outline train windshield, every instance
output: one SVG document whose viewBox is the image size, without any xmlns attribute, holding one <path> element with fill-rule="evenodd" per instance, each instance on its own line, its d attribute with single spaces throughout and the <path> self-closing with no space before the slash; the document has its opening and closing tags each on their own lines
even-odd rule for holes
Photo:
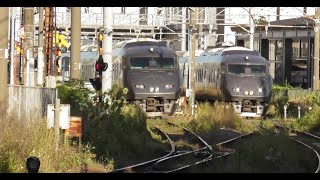
<svg viewBox="0 0 320 180">
<path fill-rule="evenodd" d="M 229 64 L 228 67 L 228 74 L 245 75 L 266 75 L 266 66 L 264 65 L 253 65 L 235 64 Z"/>
<path fill-rule="evenodd" d="M 157 68 L 155 69 L 164 68 L 174 68 L 175 66 L 175 62 L 174 58 L 164 57 L 161 58 L 157 57 L 131 57 L 130 59 L 130 63 L 131 69 L 148 69 Z"/>
</svg>

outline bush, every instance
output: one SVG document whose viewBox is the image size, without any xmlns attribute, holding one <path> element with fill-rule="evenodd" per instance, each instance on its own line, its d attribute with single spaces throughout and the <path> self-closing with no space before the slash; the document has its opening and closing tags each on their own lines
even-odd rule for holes
<svg viewBox="0 0 320 180">
<path fill-rule="evenodd" d="M 134 105 L 126 103 L 125 96 L 128 92 L 127 89 L 121 89 L 114 85 L 111 90 L 106 94 L 108 98 L 104 99 L 106 103 L 100 104 L 99 109 L 103 110 L 99 116 L 94 116 L 87 122 L 88 126 L 86 129 L 84 139 L 95 147 L 95 152 L 98 158 L 102 160 L 106 163 L 113 160 L 117 166 L 122 166 L 129 165 L 128 161 L 142 160 L 142 158 L 147 158 L 154 157 L 157 151 L 162 152 L 158 147 L 159 144 L 155 142 L 150 135 L 150 133 L 147 128 L 145 113 L 138 107 Z"/>
<path fill-rule="evenodd" d="M 27 172 L 26 166 L 26 159 L 31 156 L 35 156 L 39 158 L 41 162 L 39 172 L 63 172 L 74 167 L 78 167 L 83 163 L 91 164 L 92 163 L 91 159 L 78 152 L 79 148 L 78 146 L 65 145 L 61 142 L 58 152 L 55 151 L 54 140 L 54 134 L 53 129 L 47 129 L 47 125 L 45 120 L 34 120 L 26 122 L 20 121 L 13 115 L 9 113 L 8 117 L 1 116 L 0 119 L 1 128 L 0 135 L 0 172 L 11 173 L 16 173 Z M 82 149 L 86 153 L 90 153 L 90 148 L 86 146 Z M 4 112 L 6 110 L 1 108 L 0 112 Z"/>
<path fill-rule="evenodd" d="M 224 104 L 220 104 L 216 103 L 213 106 L 209 104 L 211 103 L 205 102 L 207 103 L 200 104 L 197 110 L 197 117 L 192 120 L 188 126 L 196 132 L 205 133 L 217 128 L 228 128 L 237 130 L 245 132 L 247 132 L 251 131 L 253 127 L 252 127 L 248 124 L 240 117 L 236 114 L 235 113 L 232 107 Z"/>
<path fill-rule="evenodd" d="M 297 120 L 292 123 L 291 126 L 293 128 L 302 131 L 309 131 L 317 129 L 319 130 L 320 126 L 320 107 L 316 104 L 315 103 L 311 111 L 309 112 L 300 119 Z"/>
</svg>

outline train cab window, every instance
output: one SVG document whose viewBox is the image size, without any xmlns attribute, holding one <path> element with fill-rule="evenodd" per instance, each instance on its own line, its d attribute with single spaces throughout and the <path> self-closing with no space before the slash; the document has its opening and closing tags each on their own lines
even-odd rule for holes
<svg viewBox="0 0 320 180">
<path fill-rule="evenodd" d="M 153 68 L 174 68 L 175 66 L 175 62 L 174 58 L 170 58 L 162 57 L 163 58 L 155 57 L 131 57 L 130 60 L 130 65 L 132 69 L 136 69 Z"/>
<path fill-rule="evenodd" d="M 264 65 L 250 65 L 251 73 L 251 74 L 260 75 L 265 75 L 266 73 L 266 66 Z"/>
<path fill-rule="evenodd" d="M 172 58 L 162 58 L 162 60 L 158 58 L 157 57 L 160 67 L 163 68 L 173 68 L 175 63 L 174 64 L 174 59 Z"/>
<path fill-rule="evenodd" d="M 266 66 L 264 65 L 252 65 L 234 64 L 229 64 L 228 67 L 228 74 L 234 74 L 241 75 L 239 74 L 246 75 L 266 75 Z"/>
<path fill-rule="evenodd" d="M 247 65 L 239 65 L 231 64 L 233 65 L 228 65 L 228 74 L 245 74 L 245 66 Z"/>
</svg>

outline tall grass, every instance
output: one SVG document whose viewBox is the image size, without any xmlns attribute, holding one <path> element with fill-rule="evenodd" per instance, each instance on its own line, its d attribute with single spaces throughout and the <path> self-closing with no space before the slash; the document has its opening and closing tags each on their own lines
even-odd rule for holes
<svg viewBox="0 0 320 180">
<path fill-rule="evenodd" d="M 195 131 L 205 133 L 217 128 L 228 128 L 241 131 L 244 132 L 249 132 L 253 130 L 254 128 L 253 126 L 247 123 L 240 117 L 234 112 L 232 107 L 225 104 L 220 104 L 216 103 L 213 105 L 207 102 L 205 103 L 200 104 L 197 110 L 197 116 L 189 123 L 189 127 Z"/>
<path fill-rule="evenodd" d="M 63 172 L 71 168 L 79 166 L 83 163 L 89 164 L 92 162 L 89 157 L 88 158 L 77 152 L 80 148 L 68 145 L 63 145 L 62 140 L 58 152 L 55 151 L 54 140 L 54 133 L 52 129 L 47 129 L 47 124 L 45 120 L 33 119 L 29 121 L 20 120 L 13 114 L 8 114 L 8 116 L 0 116 L 0 123 L 0 172 L 19 173 L 27 172 L 26 167 L 26 159 L 31 156 L 35 156 L 39 158 L 41 162 L 39 172 Z M 0 108 L 0 113 L 4 114 L 8 111 L 4 108 Z M 84 147 L 84 151 L 89 152 L 90 148 Z"/>
</svg>

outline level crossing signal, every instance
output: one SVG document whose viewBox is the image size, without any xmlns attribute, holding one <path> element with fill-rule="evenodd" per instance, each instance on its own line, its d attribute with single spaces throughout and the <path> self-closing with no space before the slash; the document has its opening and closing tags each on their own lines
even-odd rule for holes
<svg viewBox="0 0 320 180">
<path fill-rule="evenodd" d="M 97 72 L 99 72 L 106 71 L 108 67 L 108 64 L 104 62 L 103 62 L 102 58 L 101 61 L 99 58 L 95 65 L 95 68 Z"/>
</svg>

